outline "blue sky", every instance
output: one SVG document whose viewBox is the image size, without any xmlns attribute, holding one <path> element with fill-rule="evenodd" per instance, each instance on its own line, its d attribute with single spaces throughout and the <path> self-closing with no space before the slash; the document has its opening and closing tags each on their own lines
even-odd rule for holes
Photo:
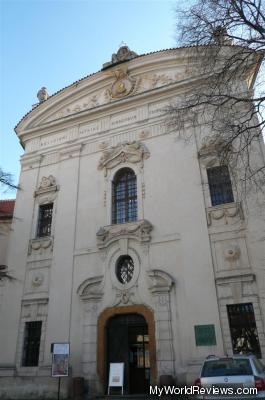
<svg viewBox="0 0 265 400">
<path fill-rule="evenodd" d="M 0 41 L 1 39 L 0 124 L 0 165 L 4 170 L 13 174 L 17 183 L 20 169 L 19 159 L 23 152 L 15 133 L 14 128 L 23 115 L 31 109 L 32 104 L 37 102 L 36 93 L 42 86 L 46 86 L 49 94 L 54 92 L 91 73 L 100 70 L 103 63 L 110 60 L 112 53 L 116 52 L 122 41 L 139 54 L 176 46 L 176 39 L 174 10 L 177 4 L 181 5 L 182 1 L 154 0 L 85 0 L 81 1 L 67 0 L 22 0 L 18 1 L 6 0 L 0 0 L 1 14 Z M 15 192 L 1 193 L 2 198 L 11 198 L 15 196 Z"/>
</svg>

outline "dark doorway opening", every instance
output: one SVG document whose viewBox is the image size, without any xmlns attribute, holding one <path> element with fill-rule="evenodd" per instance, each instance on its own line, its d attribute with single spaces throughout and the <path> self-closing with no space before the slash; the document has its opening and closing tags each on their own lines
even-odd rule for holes
<svg viewBox="0 0 265 400">
<path fill-rule="evenodd" d="M 148 326 L 144 317 L 139 314 L 120 314 L 109 319 L 106 330 L 107 358 L 107 368 L 106 375 L 108 379 L 109 367 L 110 363 L 120 362 L 124 362 L 125 366 L 124 381 L 124 392 L 128 394 L 144 393 L 148 393 L 150 381 L 150 368 L 149 345 L 149 341 Z"/>
<path fill-rule="evenodd" d="M 259 358 L 261 358 L 261 352 L 258 335 L 255 318 L 254 311 L 252 303 L 241 303 L 243 304 L 227 305 L 227 309 L 230 328 L 233 350 L 233 354 L 246 354 L 251 353 L 255 354 Z"/>
</svg>

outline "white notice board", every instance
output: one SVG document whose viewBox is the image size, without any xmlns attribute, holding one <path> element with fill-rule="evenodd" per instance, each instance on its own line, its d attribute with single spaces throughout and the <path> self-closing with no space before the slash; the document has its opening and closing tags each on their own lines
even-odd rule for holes
<svg viewBox="0 0 265 400">
<path fill-rule="evenodd" d="M 69 343 L 54 343 L 53 346 L 53 354 L 68 354 L 69 356 L 70 348 Z"/>
<path fill-rule="evenodd" d="M 124 363 L 110 363 L 109 378 L 109 387 L 122 387 L 123 389 L 124 377 Z"/>
</svg>

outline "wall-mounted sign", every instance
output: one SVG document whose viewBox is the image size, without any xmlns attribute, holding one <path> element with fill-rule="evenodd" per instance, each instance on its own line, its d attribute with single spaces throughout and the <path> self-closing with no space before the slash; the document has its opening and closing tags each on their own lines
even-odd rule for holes
<svg viewBox="0 0 265 400">
<path fill-rule="evenodd" d="M 68 376 L 69 372 L 69 358 L 70 348 L 69 343 L 53 343 L 51 347 L 52 355 L 52 377 L 61 377 Z"/>
<path fill-rule="evenodd" d="M 121 387 L 122 389 L 122 394 L 123 394 L 124 374 L 124 363 L 110 363 L 109 377 L 108 392 L 109 394 L 110 387 Z"/>
<path fill-rule="evenodd" d="M 68 354 L 69 356 L 70 351 L 70 347 L 69 343 L 52 343 L 51 350 L 52 353 L 55 354 Z"/>
<path fill-rule="evenodd" d="M 196 346 L 212 346 L 216 345 L 215 325 L 196 325 L 195 327 L 194 325 Z"/>
</svg>

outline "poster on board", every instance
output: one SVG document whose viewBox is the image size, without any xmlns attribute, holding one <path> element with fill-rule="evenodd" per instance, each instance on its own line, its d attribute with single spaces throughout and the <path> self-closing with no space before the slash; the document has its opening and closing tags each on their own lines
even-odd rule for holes
<svg viewBox="0 0 265 400">
<path fill-rule="evenodd" d="M 110 363 L 109 378 L 109 388 L 112 387 L 122 387 L 123 389 L 124 379 L 124 363 Z"/>
<path fill-rule="evenodd" d="M 69 374 L 69 358 L 70 348 L 69 343 L 53 343 L 52 346 L 52 377 L 61 377 L 68 376 Z"/>
</svg>

